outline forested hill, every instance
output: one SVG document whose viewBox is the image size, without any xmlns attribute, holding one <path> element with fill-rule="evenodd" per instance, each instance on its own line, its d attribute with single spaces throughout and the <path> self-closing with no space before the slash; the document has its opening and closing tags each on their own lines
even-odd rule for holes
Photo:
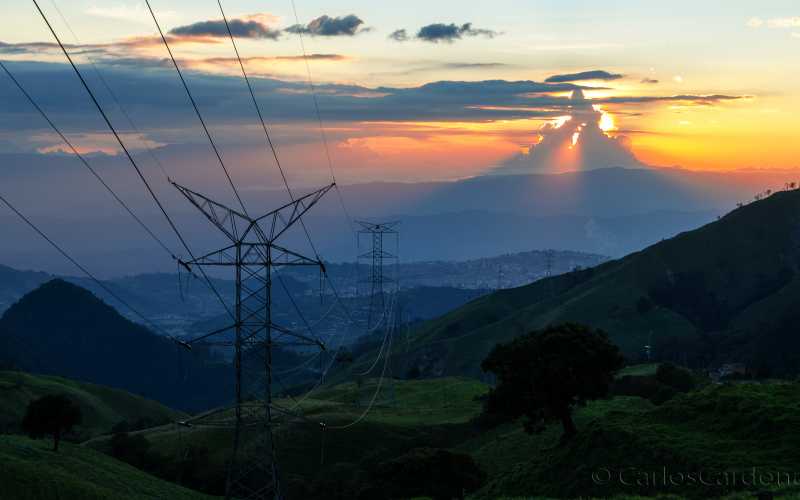
<svg viewBox="0 0 800 500">
<path fill-rule="evenodd" d="M 395 355 L 396 370 L 416 368 L 424 375 L 455 374 L 480 374 L 480 362 L 495 344 L 544 325 L 567 321 L 578 321 L 605 329 L 630 359 L 642 358 L 645 344 L 652 344 L 654 357 L 704 366 L 727 362 L 745 362 L 752 368 L 778 374 L 795 374 L 800 367 L 800 340 L 795 327 L 800 316 L 797 302 L 800 286 L 800 190 L 781 192 L 737 209 L 718 220 L 694 231 L 686 232 L 615 261 L 485 296 L 421 327 L 407 353 Z"/>
<path fill-rule="evenodd" d="M 201 348 L 187 351 L 174 343 L 123 317 L 114 309 L 86 290 L 57 278 L 48 282 L 26 295 L 6 311 L 0 319 L 0 359 L 4 364 L 34 372 L 57 375 L 119 388 L 159 401 L 172 407 L 187 410 L 200 410 L 223 403 L 230 393 L 231 371 L 229 365 L 215 358 Z"/>
</svg>

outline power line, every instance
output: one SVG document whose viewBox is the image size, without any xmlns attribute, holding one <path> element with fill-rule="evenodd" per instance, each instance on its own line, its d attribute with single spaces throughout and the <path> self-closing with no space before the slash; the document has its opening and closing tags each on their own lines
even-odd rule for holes
<svg viewBox="0 0 800 500">
<path fill-rule="evenodd" d="M 162 40 L 190 101 L 214 152 L 243 211 L 247 216 L 247 211 L 245 206 L 223 160 L 220 152 L 203 118 L 198 106 L 180 69 L 174 56 L 167 40 L 151 6 L 149 0 L 145 0 L 145 2 Z"/>
<path fill-rule="evenodd" d="M 316 90 L 313 79 L 302 33 L 302 30 L 296 30 L 299 40 L 306 69 L 308 82 L 311 92 L 315 111 L 319 127 L 320 134 L 325 151 L 327 161 L 330 171 L 332 180 L 336 187 L 337 195 L 344 213 L 348 221 L 351 231 L 356 235 L 355 225 L 345 205 L 343 196 L 338 186 L 336 179 L 326 133 L 321 116 Z M 295 0 L 291 0 L 291 4 L 296 24 L 300 25 L 299 17 L 296 9 Z"/>
<path fill-rule="evenodd" d="M 228 33 L 244 79 L 250 94 L 252 102 L 255 108 L 269 147 L 272 153 L 278 168 L 285 187 L 292 203 L 295 199 L 278 156 L 276 148 L 269 134 L 268 128 L 248 75 L 246 71 L 242 60 L 226 15 L 222 5 L 221 0 L 217 0 L 218 5 Z M 321 260 L 302 217 L 299 221 L 304 231 L 310 246 L 316 257 Z M 336 179 L 333 179 L 334 184 Z"/>
<path fill-rule="evenodd" d="M 15 77 L 4 63 L 0 60 L 0 66 L 30 103 L 40 114 L 79 160 L 115 199 L 131 216 L 150 236 L 175 261 L 179 260 L 160 238 L 144 223 L 104 180 L 90 164 L 86 159 L 60 130 L 35 100 L 24 88 L 17 78 Z"/>
<path fill-rule="evenodd" d="M 120 297 L 76 260 L 72 257 L 61 247 L 50 238 L 29 219 L 4 197 L 0 194 L 0 200 L 32 229 L 44 239 L 63 256 L 112 297 L 122 304 L 155 330 L 160 332 L 164 336 L 173 340 L 173 337 L 165 333 L 156 325 L 145 316 L 127 302 Z"/>
<path fill-rule="evenodd" d="M 85 55 L 89 62 L 92 66 L 97 76 L 131 127 L 134 132 L 143 137 L 145 136 L 138 128 L 102 73 L 88 51 Z M 81 46 L 81 41 L 73 29 L 65 16 L 57 4 L 55 0 L 51 0 L 51 3 L 68 30 L 72 35 L 77 45 Z M 157 166 L 158 166 L 165 178 L 170 178 L 164 166 L 144 139 L 142 139 L 141 143 Z"/>
<path fill-rule="evenodd" d="M 40 6 L 37 0 L 32 0 L 45 23 L 61 49 L 71 66 L 113 135 L 145 186 L 150 195 L 162 213 L 179 240 L 190 256 L 194 259 L 194 255 L 185 240 L 168 214 L 153 190 L 133 157 L 127 148 L 80 71 L 43 11 Z M 203 269 L 200 270 L 207 283 L 230 316 L 234 316 Z M 186 266 L 182 261 L 178 261 L 183 265 Z"/>
<path fill-rule="evenodd" d="M 381 389 L 391 357 L 391 349 L 393 340 L 393 336 L 390 332 L 388 347 L 384 360 L 384 365 L 374 393 L 367 407 L 361 415 L 353 421 L 345 425 L 333 426 L 329 426 L 330 429 L 339 430 L 346 430 L 358 424 L 366 418 L 373 408 L 376 400 Z"/>
</svg>

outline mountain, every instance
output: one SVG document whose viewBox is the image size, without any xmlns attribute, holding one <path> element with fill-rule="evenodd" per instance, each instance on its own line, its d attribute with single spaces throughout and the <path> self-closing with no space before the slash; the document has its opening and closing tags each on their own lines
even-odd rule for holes
<svg viewBox="0 0 800 500">
<path fill-rule="evenodd" d="M 227 400 L 232 382 L 230 367 L 199 347 L 189 352 L 174 343 L 125 318 L 90 292 L 66 281 L 55 279 L 44 284 L 21 299 L 7 310 L 0 319 L 0 345 L 5 363 L 30 371 L 57 375 L 119 388 L 159 401 L 173 407 L 191 411 L 209 408 Z"/>
<path fill-rule="evenodd" d="M 35 271 L 20 271 L 4 265 L 0 265 L 0 312 L 5 311 L 8 307 L 22 296 L 53 277 L 47 273 Z"/>
<path fill-rule="evenodd" d="M 800 177 L 798 170 L 750 170 L 718 172 L 649 168 L 606 168 L 557 174 L 533 173 L 509 175 L 484 175 L 455 181 L 406 183 L 389 182 L 342 185 L 342 198 L 352 219 L 401 220 L 401 257 L 405 261 L 480 259 L 506 253 L 548 248 L 573 250 L 619 257 L 708 222 L 767 189 L 782 189 L 786 183 L 797 182 Z M 102 277 L 158 272 L 175 273 L 175 264 L 122 214 L 104 210 L 76 211 L 55 215 L 42 213 L 36 223 L 82 262 L 92 262 L 92 271 Z M 329 262 L 352 262 L 357 254 L 353 229 L 343 211 L 338 196 L 328 195 L 303 218 L 319 252 Z M 0 261 L 17 268 L 40 266 L 61 274 L 75 272 L 69 264 L 53 258 L 52 250 L 10 216 L 0 216 L 5 238 L 0 251 Z M 219 248 L 218 234 L 182 199 L 174 199 L 173 219 L 197 252 Z M 246 200 L 256 213 L 285 198 L 285 192 L 254 189 Z M 285 245 L 310 253 L 303 231 L 285 235 Z M 142 221 L 166 234 L 163 218 L 142 206 Z M 106 238 L 91 239 L 99 227 Z"/>
<path fill-rule="evenodd" d="M 395 356 L 396 374 L 415 366 L 424 374 L 480 374 L 480 362 L 495 344 L 549 324 L 576 320 L 605 330 L 631 360 L 644 357 L 644 345 L 651 345 L 653 357 L 703 367 L 728 362 L 744 362 L 752 369 L 775 374 L 796 374 L 800 365 L 800 340 L 795 327 L 800 314 L 795 304 L 800 285 L 800 190 L 779 192 L 735 210 L 711 224 L 664 241 L 623 258 L 514 289 L 503 290 L 481 298 L 419 328 L 405 354 Z"/>
</svg>

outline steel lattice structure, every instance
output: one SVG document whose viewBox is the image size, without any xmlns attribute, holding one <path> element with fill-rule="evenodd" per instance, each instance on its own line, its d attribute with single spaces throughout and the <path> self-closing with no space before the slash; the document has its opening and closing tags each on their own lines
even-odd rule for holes
<svg viewBox="0 0 800 500">
<path fill-rule="evenodd" d="M 370 267 L 366 277 L 358 281 L 363 285 L 367 285 L 367 292 L 369 296 L 369 302 L 366 325 L 368 329 L 373 327 L 373 321 L 377 313 L 379 319 L 387 314 L 386 307 L 387 283 L 396 288 L 397 283 L 396 268 L 400 260 L 396 250 L 399 245 L 398 221 L 381 223 L 374 223 L 363 221 L 355 221 L 363 228 L 358 231 L 358 243 L 360 248 L 363 236 L 369 237 L 370 243 L 370 249 L 366 252 L 358 254 L 359 269 L 363 265 Z M 394 237 L 396 251 L 392 253 L 384 249 L 386 235 Z M 387 262 L 395 267 L 394 275 L 386 273 Z"/>
<path fill-rule="evenodd" d="M 324 264 L 318 257 L 310 258 L 279 245 L 278 240 L 336 184 L 329 185 L 257 218 L 252 218 L 173 182 L 171 183 L 218 229 L 230 240 L 230 245 L 187 262 L 185 266 L 218 267 L 233 268 L 235 275 L 235 307 L 233 324 L 192 340 L 189 344 L 199 343 L 234 347 L 235 395 L 233 409 L 221 410 L 209 415 L 208 425 L 232 426 L 234 430 L 233 445 L 226 486 L 226 499 L 246 499 L 273 500 L 282 498 L 273 431 L 279 417 L 292 417 L 291 413 L 273 404 L 272 391 L 273 378 L 272 367 L 273 346 L 324 346 L 319 340 L 290 330 L 274 323 L 272 312 L 272 273 L 279 268 L 291 266 L 316 266 L 324 273 Z"/>
</svg>

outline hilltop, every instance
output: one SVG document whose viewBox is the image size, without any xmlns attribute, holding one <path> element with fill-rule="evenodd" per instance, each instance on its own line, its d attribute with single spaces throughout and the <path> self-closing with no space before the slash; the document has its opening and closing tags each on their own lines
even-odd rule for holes
<svg viewBox="0 0 800 500">
<path fill-rule="evenodd" d="M 557 322 L 577 321 L 605 329 L 630 360 L 642 359 L 645 344 L 652 344 L 655 357 L 703 366 L 726 362 L 742 362 L 755 369 L 775 374 L 793 374 L 798 370 L 800 338 L 791 333 L 798 315 L 794 300 L 800 288 L 800 191 L 785 191 L 740 208 L 697 230 L 689 231 L 618 260 L 485 296 L 420 327 L 403 353 L 394 354 L 395 374 L 415 367 L 425 376 L 456 374 L 480 376 L 479 363 L 496 343 L 505 341 L 533 329 Z"/>
<path fill-rule="evenodd" d="M 57 375 L 119 388 L 186 410 L 201 410 L 227 401 L 231 369 L 202 348 L 187 352 L 168 339 L 155 334 L 144 327 L 125 318 L 90 292 L 66 281 L 57 279 L 48 282 L 26 295 L 6 311 L 0 319 L 0 342 L 3 363 L 29 371 Z"/>
</svg>

